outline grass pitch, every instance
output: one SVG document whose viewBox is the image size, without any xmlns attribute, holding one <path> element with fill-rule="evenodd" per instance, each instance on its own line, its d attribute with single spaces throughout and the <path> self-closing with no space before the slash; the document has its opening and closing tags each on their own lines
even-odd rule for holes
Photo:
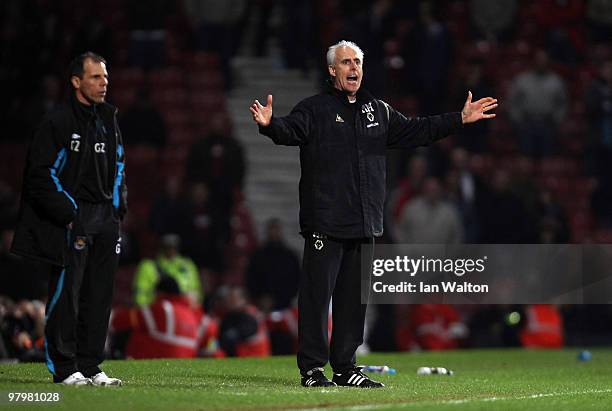
<svg viewBox="0 0 612 411">
<path fill-rule="evenodd" d="M 114 411 L 127 410 L 281 410 L 285 409 L 410 410 L 612 410 L 612 350 L 593 350 L 593 360 L 586 362 L 577 361 L 577 350 L 543 351 L 509 350 L 476 350 L 430 353 L 374 354 L 359 358 L 359 364 L 388 365 L 397 369 L 397 375 L 370 375 L 386 383 L 386 388 L 372 390 L 342 387 L 323 389 L 304 388 L 300 386 L 294 357 L 275 357 L 264 359 L 220 359 L 121 361 L 106 361 L 103 367 L 108 374 L 122 378 L 125 386 L 117 388 L 85 387 L 68 387 L 50 383 L 50 377 L 43 364 L 0 364 L 0 409 L 34 410 L 49 409 L 73 409 Z M 61 392 L 61 400 L 57 403 L 11 405 L 7 398 L 9 392 Z M 418 366 L 442 366 L 454 370 L 455 376 L 436 375 L 416 376 Z"/>
</svg>

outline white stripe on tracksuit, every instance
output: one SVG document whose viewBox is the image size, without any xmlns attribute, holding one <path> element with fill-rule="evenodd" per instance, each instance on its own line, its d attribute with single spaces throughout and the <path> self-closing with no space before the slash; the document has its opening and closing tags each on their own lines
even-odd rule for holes
<svg viewBox="0 0 612 411">
<path fill-rule="evenodd" d="M 168 301 L 164 301 L 162 305 L 166 318 L 166 332 L 163 333 L 157 329 L 154 317 L 149 307 L 145 307 L 141 308 L 142 313 L 150 336 L 159 341 L 173 345 L 180 346 L 188 348 L 197 349 L 197 339 L 195 339 L 183 336 L 179 336 L 174 334 L 175 329 L 173 307 Z"/>
</svg>

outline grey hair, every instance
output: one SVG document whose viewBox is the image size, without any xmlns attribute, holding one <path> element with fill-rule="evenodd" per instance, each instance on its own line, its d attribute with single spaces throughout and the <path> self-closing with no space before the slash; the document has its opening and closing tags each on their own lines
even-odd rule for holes
<svg viewBox="0 0 612 411">
<path fill-rule="evenodd" d="M 340 47 L 349 47 L 353 49 L 357 54 L 358 57 L 363 63 L 364 53 L 361 48 L 354 43 L 354 42 L 343 40 L 329 47 L 326 57 L 327 57 L 327 63 L 330 67 L 335 62 L 336 49 Z"/>
</svg>

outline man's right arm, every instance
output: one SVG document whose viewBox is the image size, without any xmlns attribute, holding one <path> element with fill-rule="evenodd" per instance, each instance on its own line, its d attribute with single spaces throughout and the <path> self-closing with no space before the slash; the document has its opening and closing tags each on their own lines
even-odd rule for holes
<svg viewBox="0 0 612 411">
<path fill-rule="evenodd" d="M 76 215 L 77 205 L 71 194 L 67 192 L 62 183 L 60 176 L 68 160 L 68 149 L 63 146 L 61 139 L 51 120 L 47 119 L 41 125 L 36 132 L 29 151 L 27 169 L 25 177 L 24 188 L 27 197 L 37 209 L 41 210 L 46 216 L 50 220 L 61 226 L 66 226 L 73 221 Z"/>
<path fill-rule="evenodd" d="M 306 143 L 312 127 L 312 118 L 311 111 L 300 102 L 292 111 L 288 116 L 282 117 L 272 117 L 270 124 L 266 127 L 259 125 L 259 133 L 271 138 L 275 144 L 280 145 L 295 146 L 302 145 Z"/>
<path fill-rule="evenodd" d="M 279 118 L 273 117 L 273 113 L 272 104 L 273 100 L 272 95 L 268 95 L 266 107 L 262 105 L 259 101 L 255 100 L 249 109 L 253 117 L 254 122 L 258 125 L 260 134 L 270 137 L 276 144 L 292 146 L 301 145 L 306 143 L 312 127 L 312 111 L 304 102 L 300 102 L 292 111 L 288 116 Z"/>
</svg>

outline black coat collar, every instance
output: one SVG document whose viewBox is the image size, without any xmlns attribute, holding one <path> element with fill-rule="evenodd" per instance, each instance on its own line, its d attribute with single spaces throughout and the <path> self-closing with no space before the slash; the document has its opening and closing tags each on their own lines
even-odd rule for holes
<svg viewBox="0 0 612 411">
<path fill-rule="evenodd" d="M 347 94 L 343 91 L 336 88 L 333 83 L 332 79 L 328 79 L 325 83 L 325 92 L 332 95 L 336 96 L 347 106 L 351 104 L 348 100 Z M 372 100 L 373 96 L 365 89 L 362 86 L 357 93 L 357 103 L 366 103 Z"/>
</svg>

